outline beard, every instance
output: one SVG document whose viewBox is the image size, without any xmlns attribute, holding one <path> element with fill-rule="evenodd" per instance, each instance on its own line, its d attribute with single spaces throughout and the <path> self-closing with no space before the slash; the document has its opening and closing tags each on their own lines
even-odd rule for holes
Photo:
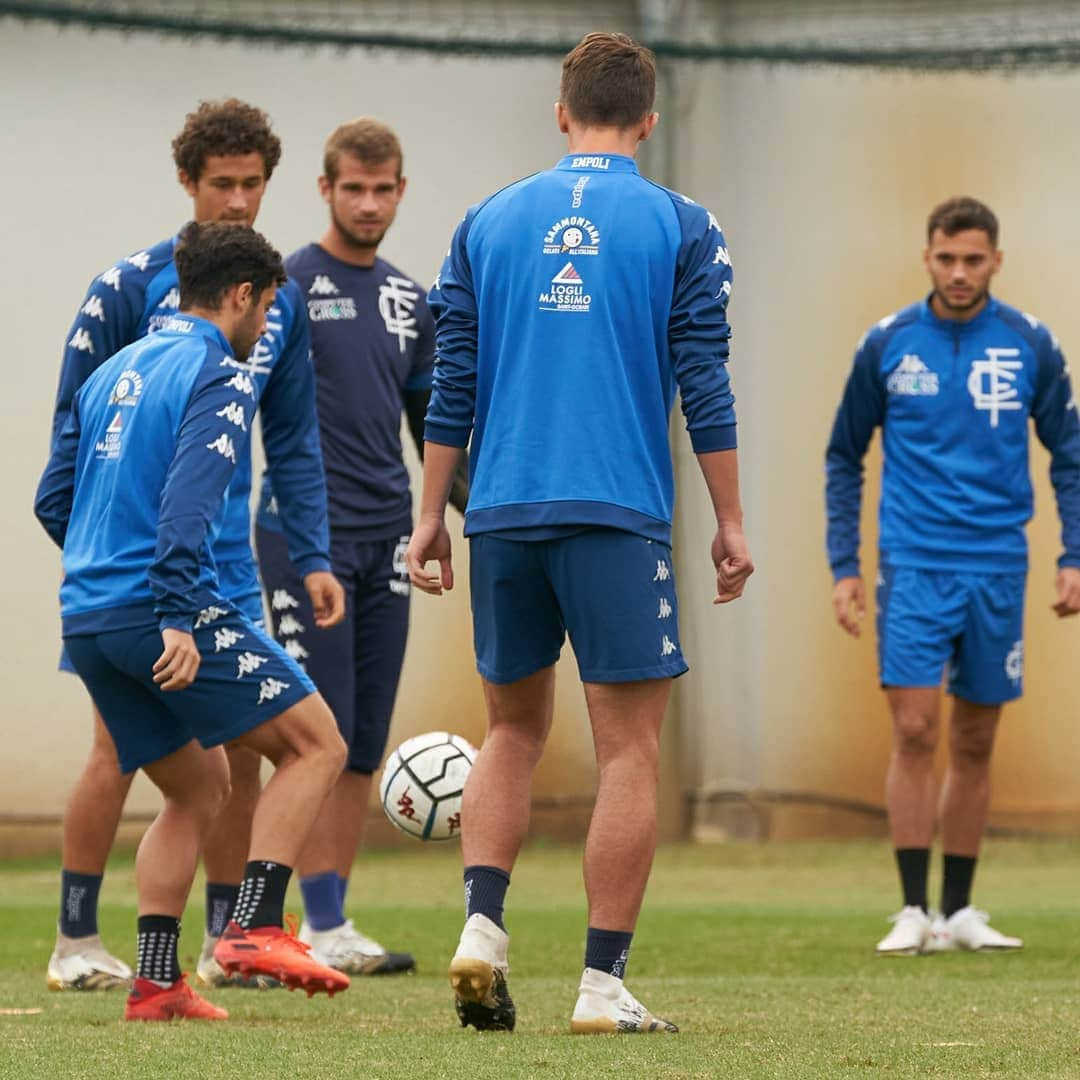
<svg viewBox="0 0 1080 1080">
<path fill-rule="evenodd" d="M 332 216 L 335 227 L 347 245 L 356 249 L 366 251 L 377 249 L 386 233 L 387 228 L 381 228 L 377 234 L 365 236 L 354 231 L 334 213 Z"/>
<path fill-rule="evenodd" d="M 955 303 L 950 300 L 945 292 L 935 288 L 935 293 L 941 303 L 946 310 L 957 313 L 967 312 L 985 302 L 989 294 L 988 288 L 973 291 L 970 299 L 962 303 Z"/>
</svg>

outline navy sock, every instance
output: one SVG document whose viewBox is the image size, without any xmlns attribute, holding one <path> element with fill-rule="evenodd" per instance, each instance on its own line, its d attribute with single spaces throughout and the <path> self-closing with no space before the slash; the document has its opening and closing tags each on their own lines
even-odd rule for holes
<svg viewBox="0 0 1080 1080">
<path fill-rule="evenodd" d="M 246 864 L 245 873 L 233 918 L 242 929 L 271 926 L 282 927 L 285 896 L 293 868 L 278 863 L 262 860 L 253 860 Z"/>
<path fill-rule="evenodd" d="M 206 884 L 206 933 L 212 937 L 220 937 L 231 918 L 236 907 L 240 890 L 240 886 L 224 883 L 208 882 Z"/>
<path fill-rule="evenodd" d="M 62 869 L 62 884 L 59 923 L 59 932 L 68 937 L 79 938 L 98 934 L 97 916 L 98 898 L 102 880 L 102 875 L 81 874 Z"/>
<path fill-rule="evenodd" d="M 344 921 L 341 903 L 340 879 L 335 871 L 328 872 L 301 878 L 300 883 L 307 923 L 315 931 L 329 930 L 341 925 Z"/>
<path fill-rule="evenodd" d="M 180 932 L 180 921 L 172 916 L 148 915 L 138 917 L 137 924 L 138 945 L 136 973 L 138 977 L 150 980 L 162 986 L 170 986 L 182 977 L 178 961 L 178 939 Z"/>
<path fill-rule="evenodd" d="M 916 906 L 926 912 L 928 908 L 928 888 L 929 848 L 905 848 L 894 850 L 901 879 L 904 906 Z"/>
<path fill-rule="evenodd" d="M 976 857 L 946 854 L 944 856 L 944 871 L 941 908 L 943 915 L 947 918 L 956 912 L 969 905 L 971 891 L 976 865 Z"/>
<path fill-rule="evenodd" d="M 464 874 L 466 920 L 474 914 L 483 914 L 504 931 L 503 914 L 505 897 L 510 881 L 510 875 L 505 871 L 496 867 L 480 865 L 465 867 Z"/>
<path fill-rule="evenodd" d="M 342 912 L 344 914 L 345 901 L 349 884 L 349 877 L 345 876 L 339 876 L 339 901 Z"/>
<path fill-rule="evenodd" d="M 600 971 L 618 978 L 623 979 L 634 932 L 613 931 L 588 927 L 587 934 L 585 961 L 585 967 Z"/>
</svg>

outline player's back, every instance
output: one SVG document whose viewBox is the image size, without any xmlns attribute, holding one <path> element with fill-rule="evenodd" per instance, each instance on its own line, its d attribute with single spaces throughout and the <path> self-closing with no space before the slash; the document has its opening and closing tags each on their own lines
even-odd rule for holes
<svg viewBox="0 0 1080 1080">
<path fill-rule="evenodd" d="M 181 315 L 165 322 L 160 330 L 122 349 L 94 372 L 79 391 L 75 407 L 80 434 L 75 470 L 72 512 L 64 545 L 61 607 L 67 626 L 73 617 L 113 609 L 130 609 L 132 617 L 144 618 L 152 594 L 147 575 L 157 553 L 159 507 L 189 399 L 205 371 L 215 372 L 231 354 L 223 335 L 207 321 Z M 208 583 L 214 580 L 213 563 L 206 559 L 200 577 Z M 238 370 L 236 379 L 248 378 Z"/>
</svg>

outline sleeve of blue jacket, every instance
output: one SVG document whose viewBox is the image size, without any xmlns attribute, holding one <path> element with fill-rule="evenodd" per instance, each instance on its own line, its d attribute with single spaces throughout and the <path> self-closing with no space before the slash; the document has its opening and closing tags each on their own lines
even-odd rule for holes
<svg viewBox="0 0 1080 1080">
<path fill-rule="evenodd" d="M 53 419 L 52 436 L 53 443 L 64 428 L 76 392 L 96 368 L 117 351 L 134 340 L 142 313 L 141 294 L 125 285 L 126 280 L 119 267 L 114 267 L 93 281 L 66 337 Z"/>
<path fill-rule="evenodd" d="M 668 332 L 670 355 L 694 452 L 701 453 L 732 449 L 737 445 L 734 401 L 727 369 L 731 333 L 726 311 L 734 276 L 725 240 L 715 218 L 701 207 L 675 198 L 674 203 L 681 223 L 682 241 L 677 257 L 674 289 Z"/>
<path fill-rule="evenodd" d="M 219 513 L 239 456 L 243 454 L 253 418 L 252 400 L 229 384 L 236 371 L 220 364 L 222 350 L 211 348 L 192 392 L 178 433 L 176 450 L 164 483 L 160 505 L 156 553 L 147 575 L 161 629 L 174 628 L 190 632 L 197 614 L 217 598 L 200 582 L 202 561 L 209 558 L 208 534 L 212 523 Z M 243 427 L 221 420 L 221 414 L 238 409 L 244 412 Z"/>
<path fill-rule="evenodd" d="M 54 439 L 51 456 L 39 483 L 34 506 L 35 514 L 45 530 L 58 547 L 63 548 L 73 503 L 75 477 L 80 436 L 78 401 L 77 396 L 71 403 L 63 430 L 58 438 Z"/>
<path fill-rule="evenodd" d="M 879 352 L 868 337 L 858 348 L 833 427 L 826 454 L 827 555 L 835 580 L 859 575 L 860 514 L 864 467 L 863 461 L 874 431 L 884 420 L 885 396 L 879 373 Z"/>
<path fill-rule="evenodd" d="M 277 500 L 283 530 L 291 560 L 301 575 L 330 569 L 327 494 L 316 407 L 316 384 L 311 356 L 310 333 L 305 310 L 299 299 L 290 295 L 291 322 L 286 343 L 263 394 L 260 404 L 264 448 L 273 490 Z M 280 291 L 297 289 L 291 282 Z"/>
<path fill-rule="evenodd" d="M 468 232 L 477 209 L 472 208 L 457 228 L 441 270 L 429 294 L 428 303 L 436 323 L 436 352 L 432 383 L 432 394 L 425 425 L 425 441 L 462 448 L 467 447 L 474 422 L 477 372 L 478 320 L 475 294 L 467 247 Z"/>
<path fill-rule="evenodd" d="M 1051 454 L 1050 476 L 1055 492 L 1062 529 L 1063 553 L 1059 559 L 1059 566 L 1080 567 L 1080 423 L 1067 366 L 1060 350 L 1044 328 L 1045 337 L 1039 350 L 1039 372 L 1032 412 L 1038 437 Z"/>
</svg>

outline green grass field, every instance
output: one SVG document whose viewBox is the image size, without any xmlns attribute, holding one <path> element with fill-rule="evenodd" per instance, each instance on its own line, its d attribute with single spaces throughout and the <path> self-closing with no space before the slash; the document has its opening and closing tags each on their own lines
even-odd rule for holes
<svg viewBox="0 0 1080 1080">
<path fill-rule="evenodd" d="M 535 846 L 525 853 L 510 892 L 511 986 L 518 1008 L 518 1030 L 513 1036 L 458 1029 L 444 974 L 461 922 L 458 852 L 435 847 L 371 855 L 355 875 L 348 909 L 363 929 L 389 945 L 414 951 L 421 971 L 412 977 L 355 979 L 351 990 L 331 1001 L 288 993 L 227 990 L 209 995 L 232 1012 L 228 1024 L 125 1025 L 120 994 L 51 994 L 44 987 L 44 966 L 51 948 L 58 881 L 52 861 L 0 865 L 0 1077 L 385 1077 L 673 1077 L 1080 1076 L 1080 844 L 999 840 L 989 845 L 978 876 L 976 900 L 991 908 L 997 925 L 1028 940 L 1024 952 L 1012 955 L 949 954 L 917 959 L 880 960 L 871 951 L 897 901 L 894 874 L 885 845 L 838 843 L 668 848 L 660 852 L 630 963 L 628 984 L 650 1007 L 683 1026 L 678 1037 L 571 1037 L 567 1031 L 581 958 L 584 924 L 577 849 Z M 131 863 L 110 866 L 103 893 L 102 933 L 118 953 L 133 962 L 135 899 Z M 181 945 L 182 964 L 190 971 L 202 933 L 201 888 L 198 884 Z"/>
</svg>

